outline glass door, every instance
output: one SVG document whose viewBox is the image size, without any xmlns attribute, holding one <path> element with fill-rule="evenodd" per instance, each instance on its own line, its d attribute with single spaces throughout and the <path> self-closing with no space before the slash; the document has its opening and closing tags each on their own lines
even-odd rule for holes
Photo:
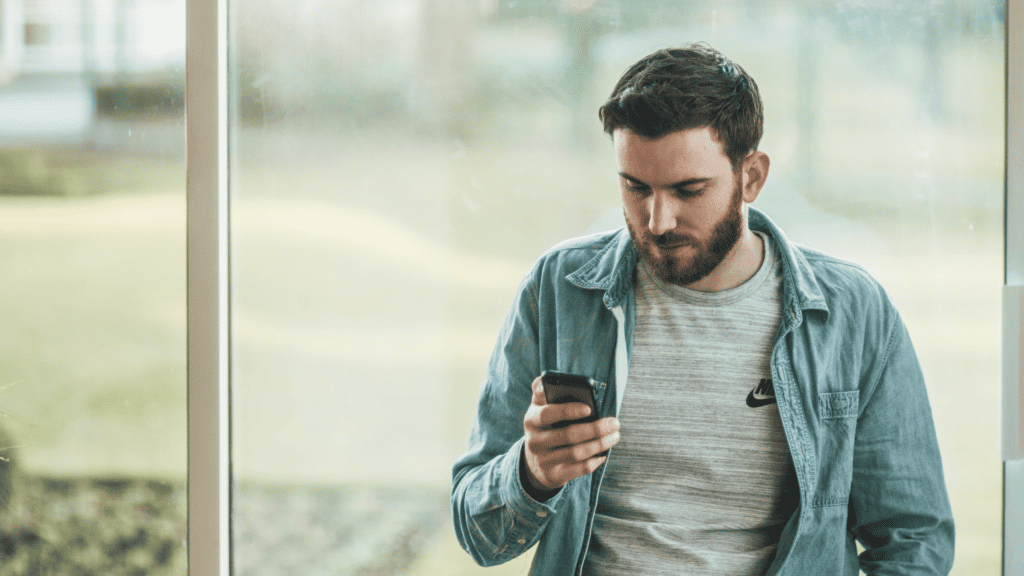
<svg viewBox="0 0 1024 576">
<path fill-rule="evenodd" d="M 220 255 L 207 263 L 226 274 L 226 245 L 230 241 L 230 292 L 220 276 L 210 309 L 219 323 L 210 330 L 217 418 L 231 421 L 231 555 L 218 535 L 220 561 L 239 574 L 302 572 L 415 574 L 477 572 L 455 540 L 447 513 L 451 462 L 464 450 L 488 356 L 518 280 L 539 254 L 559 240 L 622 225 L 611 150 L 595 112 L 627 65 L 656 48 L 702 39 L 731 57 L 757 78 L 767 111 L 762 149 L 773 158 L 770 181 L 756 203 L 796 241 L 865 265 L 886 287 L 907 324 L 926 375 L 958 533 L 954 574 L 998 574 L 1002 560 L 1002 469 L 998 445 L 1000 393 L 1000 293 L 1003 265 L 1006 5 L 994 0 L 947 2 L 665 2 L 399 0 L 317 3 L 235 1 L 208 4 L 223 27 L 210 30 L 223 75 L 211 74 L 216 113 L 197 130 L 212 130 L 208 185 L 228 193 L 206 203 Z M 226 436 L 207 460 L 220 466 L 221 491 L 207 495 L 226 509 Z M 523 573 L 528 555 L 490 573 Z"/>
</svg>

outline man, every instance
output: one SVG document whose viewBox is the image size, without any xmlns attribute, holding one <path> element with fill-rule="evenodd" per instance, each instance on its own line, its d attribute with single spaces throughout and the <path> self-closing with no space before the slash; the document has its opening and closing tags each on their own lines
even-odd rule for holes
<svg viewBox="0 0 1024 576">
<path fill-rule="evenodd" d="M 526 276 L 502 328 L 488 369 L 468 450 L 454 465 L 452 507 L 458 540 L 480 565 L 506 562 L 539 542 L 531 574 L 643 575 L 666 574 L 947 574 L 953 557 L 953 524 L 923 377 L 905 327 L 883 289 L 862 268 L 791 243 L 765 215 L 750 207 L 767 181 L 770 158 L 757 148 L 763 126 L 762 102 L 753 78 L 706 44 L 657 51 L 628 69 L 599 113 L 615 147 L 626 229 L 566 241 L 545 253 Z M 597 421 L 553 428 L 557 422 L 582 418 L 590 410 L 581 403 L 547 405 L 538 374 L 548 369 L 596 378 Z"/>
</svg>

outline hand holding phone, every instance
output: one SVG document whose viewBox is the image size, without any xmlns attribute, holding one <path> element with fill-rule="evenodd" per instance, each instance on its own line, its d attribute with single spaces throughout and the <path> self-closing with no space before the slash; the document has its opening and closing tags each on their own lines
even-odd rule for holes
<svg viewBox="0 0 1024 576">
<path fill-rule="evenodd" d="M 525 440 L 520 465 L 522 484 L 530 495 L 541 501 L 551 496 L 571 479 L 591 473 L 606 461 L 607 450 L 619 441 L 619 423 L 615 417 L 597 419 L 593 398 L 593 386 L 587 377 L 575 375 L 557 375 L 547 372 L 547 379 L 541 375 L 532 382 L 532 401 L 524 419 Z M 547 401 L 550 393 L 552 402 Z"/>
<path fill-rule="evenodd" d="M 552 424 L 551 427 L 558 428 L 581 422 L 592 422 L 598 419 L 594 390 L 597 383 L 594 379 L 580 375 L 553 371 L 545 371 L 540 374 L 545 398 L 548 404 L 558 404 L 574 402 L 584 403 L 590 410 L 590 415 L 579 419 L 562 421 Z"/>
</svg>

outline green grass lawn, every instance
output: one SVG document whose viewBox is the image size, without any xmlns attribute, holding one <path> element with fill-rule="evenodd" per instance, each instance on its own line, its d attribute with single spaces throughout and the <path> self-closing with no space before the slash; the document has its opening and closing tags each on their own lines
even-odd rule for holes
<svg viewBox="0 0 1024 576">
<path fill-rule="evenodd" d="M 143 196 L 107 196 L 79 199 L 45 198 L 5 198 L 0 206 L 0 266 L 4 279 L 4 297 L 0 302 L 0 358 L 0 406 L 4 411 L 3 424 L 23 448 L 16 449 L 23 466 L 36 472 L 108 475 L 143 474 L 183 479 L 186 471 L 185 440 L 185 245 L 183 196 L 168 193 Z"/>
</svg>

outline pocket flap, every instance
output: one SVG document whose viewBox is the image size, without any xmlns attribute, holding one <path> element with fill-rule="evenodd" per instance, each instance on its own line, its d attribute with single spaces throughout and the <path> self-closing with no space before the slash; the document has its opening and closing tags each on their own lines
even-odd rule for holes
<svg viewBox="0 0 1024 576">
<path fill-rule="evenodd" d="M 854 391 L 827 393 L 819 393 L 820 419 L 834 419 L 852 417 L 856 417 L 859 412 L 859 391 L 855 390 Z"/>
</svg>

